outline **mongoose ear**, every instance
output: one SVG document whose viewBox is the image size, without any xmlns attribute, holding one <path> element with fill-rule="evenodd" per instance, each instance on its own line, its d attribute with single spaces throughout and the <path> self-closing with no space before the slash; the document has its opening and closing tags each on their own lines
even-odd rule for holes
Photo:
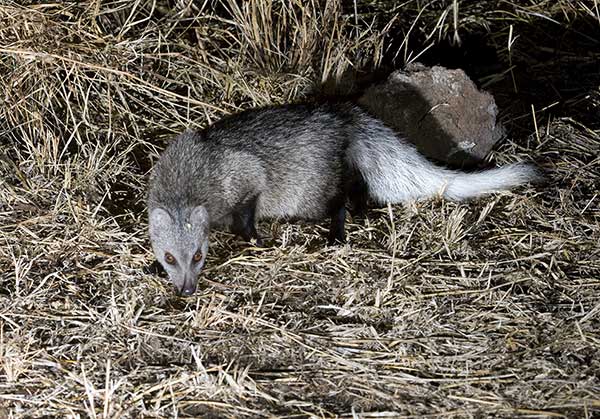
<svg viewBox="0 0 600 419">
<path fill-rule="evenodd" d="M 198 226 L 203 226 L 208 227 L 209 221 L 209 216 L 207 211 L 204 206 L 197 206 L 193 208 L 191 215 L 190 220 L 193 225 Z"/>
<path fill-rule="evenodd" d="M 151 236 L 154 232 L 170 227 L 172 224 L 172 219 L 168 212 L 161 208 L 155 208 L 150 212 L 149 217 L 149 227 Z"/>
</svg>

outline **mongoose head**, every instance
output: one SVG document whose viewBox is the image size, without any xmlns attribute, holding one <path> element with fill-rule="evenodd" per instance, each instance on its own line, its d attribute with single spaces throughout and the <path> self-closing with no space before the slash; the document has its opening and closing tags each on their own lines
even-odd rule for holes
<svg viewBox="0 0 600 419">
<path fill-rule="evenodd" d="M 178 294 L 188 296 L 193 294 L 196 289 L 198 276 L 204 264 L 208 249 L 209 217 L 206 210 L 202 205 L 175 213 L 170 213 L 162 208 L 153 208 L 149 215 L 149 232 L 154 254 L 168 274 Z"/>
</svg>

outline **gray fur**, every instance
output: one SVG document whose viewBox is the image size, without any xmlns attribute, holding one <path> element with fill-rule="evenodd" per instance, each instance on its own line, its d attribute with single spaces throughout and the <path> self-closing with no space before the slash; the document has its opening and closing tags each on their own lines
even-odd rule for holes
<svg viewBox="0 0 600 419">
<path fill-rule="evenodd" d="M 253 219 L 320 219 L 337 216 L 342 228 L 337 233 L 343 235 L 344 206 L 356 182 L 364 181 L 369 199 L 380 204 L 395 203 L 441 195 L 458 200 L 516 186 L 534 178 L 536 170 L 524 165 L 511 165 L 487 171 L 469 174 L 450 170 L 436 166 L 419 154 L 411 144 L 354 105 L 290 105 L 251 110 L 225 118 L 201 132 L 186 132 L 177 137 L 163 153 L 153 171 L 148 198 L 150 236 L 156 257 L 165 268 L 180 293 L 189 294 L 195 289 L 197 275 L 202 267 L 208 246 L 209 228 L 232 228 L 247 238 L 256 237 Z M 172 253 L 180 264 L 176 266 L 166 264 L 164 257 L 166 251 Z M 199 248 L 203 251 L 202 261 L 196 264 L 190 262 L 192 256 Z"/>
</svg>

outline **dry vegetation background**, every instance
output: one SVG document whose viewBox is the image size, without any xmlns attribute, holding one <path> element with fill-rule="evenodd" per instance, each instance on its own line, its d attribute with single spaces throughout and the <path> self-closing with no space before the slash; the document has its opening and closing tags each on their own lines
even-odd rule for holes
<svg viewBox="0 0 600 419">
<path fill-rule="evenodd" d="M 0 1 L 0 417 L 377 417 L 590 417 L 600 414 L 600 187 L 600 6 L 597 1 L 318 1 L 138 0 L 35 2 Z M 464 68 L 477 84 L 495 94 L 508 135 L 489 158 L 496 163 L 532 159 L 548 171 L 549 183 L 462 204 L 436 201 L 371 211 L 366 221 L 349 225 L 349 245 L 327 249 L 323 235 L 325 225 L 263 224 L 259 228 L 271 237 L 264 249 L 251 248 L 225 233 L 216 233 L 198 293 L 192 298 L 175 298 L 168 281 L 146 270 L 153 260 L 147 239 L 144 194 L 149 169 L 171 137 L 188 127 L 201 127 L 227 113 L 265 104 L 320 98 L 362 88 L 347 75 L 357 73 L 359 81 L 414 61 Z"/>
</svg>

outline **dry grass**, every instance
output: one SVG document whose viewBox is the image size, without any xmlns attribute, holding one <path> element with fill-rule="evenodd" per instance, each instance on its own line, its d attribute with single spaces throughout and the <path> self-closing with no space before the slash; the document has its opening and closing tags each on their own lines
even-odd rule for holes
<svg viewBox="0 0 600 419">
<path fill-rule="evenodd" d="M 600 3 L 593 1 L 374 2 L 304 1 L 208 1 L 92 1 L 43 3 L 4 1 L 0 7 L 0 385 L 0 417 L 428 417 L 592 417 L 600 414 L 600 140 L 599 107 Z M 323 226 L 292 224 L 260 225 L 274 237 L 264 249 L 250 248 L 224 233 L 216 233 L 200 291 L 193 298 L 177 299 L 166 281 L 144 270 L 153 261 L 145 231 L 144 194 L 148 171 L 169 138 L 188 127 L 200 127 L 226 113 L 254 106 L 309 98 L 323 86 L 348 76 L 399 65 L 414 60 L 464 67 L 475 80 L 497 95 L 510 136 L 492 156 L 499 163 L 531 157 L 549 171 L 549 184 L 462 204 L 435 202 L 371 211 L 366 221 L 350 225 L 349 246 L 324 248 Z"/>
</svg>

